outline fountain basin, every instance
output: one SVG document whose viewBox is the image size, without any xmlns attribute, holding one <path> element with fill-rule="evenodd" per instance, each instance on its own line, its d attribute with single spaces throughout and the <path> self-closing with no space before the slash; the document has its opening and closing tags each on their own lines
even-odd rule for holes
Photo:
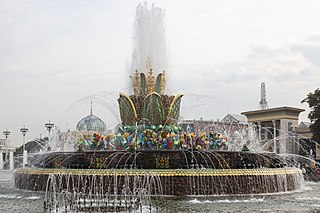
<svg viewBox="0 0 320 213">
<path fill-rule="evenodd" d="M 248 169 L 152 169 L 73 169 L 51 168 L 20 168 L 15 171 L 15 184 L 18 188 L 37 191 L 45 191 L 49 176 L 56 175 L 59 179 L 59 184 L 62 184 L 64 188 L 72 191 L 72 187 L 81 188 L 85 186 L 105 188 L 104 191 L 113 190 L 121 190 L 121 186 L 128 180 L 146 176 L 159 180 L 160 185 L 150 184 L 151 191 L 161 189 L 164 195 L 175 195 L 179 196 L 190 195 L 226 195 L 255 194 L 285 192 L 301 189 L 303 182 L 303 177 L 300 170 L 296 168 L 285 168 L 270 168 Z"/>
<path fill-rule="evenodd" d="M 224 169 L 248 169 L 265 167 L 268 168 L 278 168 L 284 166 L 282 160 L 278 158 L 278 156 L 273 153 L 260 153 L 232 151 L 214 151 L 196 150 L 192 151 L 188 150 L 137 150 L 137 152 L 125 150 L 118 150 L 96 151 L 68 152 L 54 152 L 36 155 L 31 159 L 30 163 L 33 167 L 44 168 L 56 168 L 79 169 L 152 169 L 188 169 L 201 168 Z"/>
</svg>

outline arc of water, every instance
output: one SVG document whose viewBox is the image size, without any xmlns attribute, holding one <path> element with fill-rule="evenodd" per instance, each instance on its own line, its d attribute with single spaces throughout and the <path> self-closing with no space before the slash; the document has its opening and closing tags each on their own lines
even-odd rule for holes
<svg viewBox="0 0 320 213">
<path fill-rule="evenodd" d="M 133 152 L 134 156 L 133 163 L 133 168 L 137 167 L 136 166 L 136 161 L 137 157 L 142 153 L 140 152 L 139 152 L 135 154 Z M 127 164 L 127 161 L 128 161 L 130 157 L 129 157 L 126 162 L 124 163 Z"/>
<path fill-rule="evenodd" d="M 212 166 L 212 168 L 216 169 L 216 168 L 212 160 L 206 151 L 200 151 L 204 154 L 205 154 L 210 161 Z"/>
<path fill-rule="evenodd" d="M 123 153 L 123 154 L 119 160 L 118 161 L 115 168 L 118 168 L 119 163 L 121 162 L 122 158 L 128 154 L 130 155 L 129 158 L 131 155 L 133 153 L 128 153 L 127 152 Z"/>
<path fill-rule="evenodd" d="M 113 157 L 112 157 L 107 166 L 106 169 L 109 168 L 110 163 L 111 164 L 115 157 L 116 157 L 121 153 L 115 153 L 117 154 Z"/>
<path fill-rule="evenodd" d="M 209 165 L 207 161 L 204 156 L 203 156 L 201 152 L 197 151 L 194 152 L 197 153 L 202 157 L 202 158 L 207 166 L 208 169 L 209 167 Z M 199 167 L 200 168 L 201 168 L 200 164 Z"/>
<path fill-rule="evenodd" d="M 187 167 L 188 168 L 190 168 L 188 162 L 186 154 L 184 150 L 182 152 L 184 155 Z"/>
<path fill-rule="evenodd" d="M 74 156 L 76 156 L 80 154 L 78 153 L 76 153 L 74 154 L 70 156 L 69 156 L 62 161 L 59 168 L 61 168 L 62 167 L 64 162 L 66 162 L 66 161 Z M 79 153 L 81 154 L 79 155 L 84 155 L 84 153 Z"/>
</svg>

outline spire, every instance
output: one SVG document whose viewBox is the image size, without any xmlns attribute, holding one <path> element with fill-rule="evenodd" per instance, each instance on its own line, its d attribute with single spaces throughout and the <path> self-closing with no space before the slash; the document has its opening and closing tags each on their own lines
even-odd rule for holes
<svg viewBox="0 0 320 213">
<path fill-rule="evenodd" d="M 93 115 L 93 110 L 92 107 L 93 109 L 92 104 L 92 100 L 91 102 L 91 106 L 90 115 Z"/>
<path fill-rule="evenodd" d="M 261 84 L 261 88 L 260 93 L 261 97 L 260 97 L 261 99 L 259 103 L 259 109 L 261 110 L 265 109 L 269 109 L 268 104 L 266 98 L 266 89 L 265 84 L 263 81 Z"/>
</svg>

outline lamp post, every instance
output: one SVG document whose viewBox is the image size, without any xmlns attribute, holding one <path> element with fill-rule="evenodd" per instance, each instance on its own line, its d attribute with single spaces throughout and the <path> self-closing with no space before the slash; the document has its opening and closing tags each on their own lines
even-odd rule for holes
<svg viewBox="0 0 320 213">
<path fill-rule="evenodd" d="M 48 144 L 50 141 L 50 135 L 51 131 L 54 126 L 54 124 L 50 122 L 50 119 L 48 123 L 45 123 L 45 127 L 47 128 L 48 132 Z"/>
<path fill-rule="evenodd" d="M 20 132 L 22 133 L 23 137 L 23 167 L 25 167 L 27 160 L 27 155 L 25 154 L 28 154 L 24 152 L 26 151 L 25 149 L 25 136 L 28 131 L 28 127 L 27 129 L 24 125 L 21 129 L 20 127 Z"/>
<path fill-rule="evenodd" d="M 6 129 L 7 130 L 3 131 L 3 133 L 6 139 L 5 144 L 6 149 L 5 152 L 5 160 L 7 160 L 8 150 L 8 138 L 10 134 L 10 131 Z"/>
</svg>

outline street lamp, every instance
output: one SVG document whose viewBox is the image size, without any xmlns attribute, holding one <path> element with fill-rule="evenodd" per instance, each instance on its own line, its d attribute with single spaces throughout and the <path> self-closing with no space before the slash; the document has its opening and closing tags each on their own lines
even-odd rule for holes
<svg viewBox="0 0 320 213">
<path fill-rule="evenodd" d="M 26 156 L 25 150 L 26 152 L 25 147 L 25 136 L 28 131 L 28 127 L 27 129 L 24 125 L 21 129 L 20 127 L 20 132 L 22 133 L 23 137 L 23 166 L 24 168 L 27 161 Z"/>
<path fill-rule="evenodd" d="M 54 126 L 54 124 L 50 122 L 50 119 L 48 123 L 45 123 L 45 127 L 47 128 L 48 132 L 48 144 L 50 141 L 50 134 L 51 130 Z"/>
<path fill-rule="evenodd" d="M 10 131 L 6 129 L 7 130 L 3 131 L 3 133 L 6 139 L 5 144 L 6 148 L 5 153 L 5 160 L 7 160 L 8 150 L 8 138 L 10 134 Z"/>
<path fill-rule="evenodd" d="M 4 136 L 5 134 L 6 140 L 10 134 L 10 131 L 6 129 L 7 130 L 3 131 Z"/>
</svg>

